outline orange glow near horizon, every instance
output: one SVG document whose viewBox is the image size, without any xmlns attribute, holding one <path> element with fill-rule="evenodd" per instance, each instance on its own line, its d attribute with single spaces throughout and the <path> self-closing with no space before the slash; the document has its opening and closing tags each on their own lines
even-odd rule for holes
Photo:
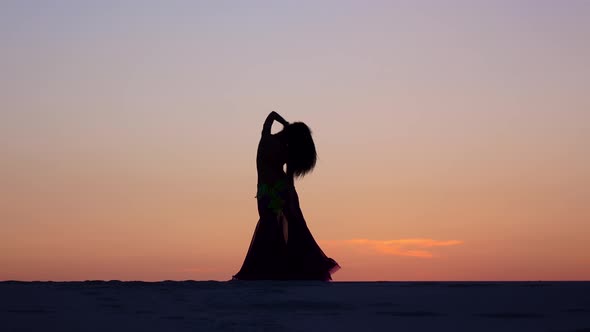
<svg viewBox="0 0 590 332">
<path fill-rule="evenodd" d="M 464 242 L 455 240 L 445 241 L 437 241 L 432 239 L 416 238 L 411 239 L 387 240 L 354 239 L 350 240 L 328 242 L 329 245 L 339 245 L 350 246 L 362 251 L 385 255 L 406 256 L 424 258 L 433 258 L 433 253 L 427 249 L 435 247 L 441 247 L 458 245 Z"/>
</svg>

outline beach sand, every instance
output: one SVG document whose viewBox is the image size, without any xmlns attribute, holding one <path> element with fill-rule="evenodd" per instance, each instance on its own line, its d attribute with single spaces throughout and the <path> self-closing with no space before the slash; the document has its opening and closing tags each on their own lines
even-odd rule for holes
<svg viewBox="0 0 590 332">
<path fill-rule="evenodd" d="M 117 281 L 57 282 L 9 282 L 0 282 L 0 332 L 33 331 L 254 331 L 536 331 L 590 332 L 590 282 L 311 282 L 254 282 L 234 281 L 228 282 L 206 281 L 125 282 Z"/>
</svg>

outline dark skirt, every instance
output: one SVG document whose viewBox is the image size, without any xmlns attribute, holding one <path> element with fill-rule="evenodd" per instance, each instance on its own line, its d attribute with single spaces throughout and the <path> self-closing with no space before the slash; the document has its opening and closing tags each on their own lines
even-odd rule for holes
<svg viewBox="0 0 590 332">
<path fill-rule="evenodd" d="M 258 222 L 244 262 L 239 272 L 233 276 L 233 280 L 319 280 L 326 281 L 331 280 L 331 274 L 341 268 L 334 260 L 326 256 L 317 243 L 308 228 L 299 204 L 299 199 L 295 188 L 291 187 L 280 191 L 277 196 L 258 194 L 257 199 L 260 218 Z M 279 196 L 281 202 L 277 202 Z M 287 227 L 286 232 L 283 227 Z"/>
</svg>

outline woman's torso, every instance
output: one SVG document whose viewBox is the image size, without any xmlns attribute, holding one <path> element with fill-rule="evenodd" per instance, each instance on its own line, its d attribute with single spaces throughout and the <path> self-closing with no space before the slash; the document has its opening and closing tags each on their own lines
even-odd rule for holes
<svg viewBox="0 0 590 332">
<path fill-rule="evenodd" d="M 279 139 L 272 135 L 263 135 L 261 138 L 258 146 L 256 163 L 258 176 L 258 184 L 264 184 L 271 185 L 281 181 L 292 183 L 282 167 L 285 165 L 286 155 L 285 148 Z"/>
<path fill-rule="evenodd" d="M 265 215 L 275 216 L 284 211 L 291 196 L 291 193 L 294 189 L 293 177 L 288 176 L 283 169 L 285 157 L 285 152 L 284 147 L 278 139 L 272 135 L 262 136 L 258 147 L 257 158 L 257 169 L 258 177 L 257 196 L 260 216 Z"/>
</svg>

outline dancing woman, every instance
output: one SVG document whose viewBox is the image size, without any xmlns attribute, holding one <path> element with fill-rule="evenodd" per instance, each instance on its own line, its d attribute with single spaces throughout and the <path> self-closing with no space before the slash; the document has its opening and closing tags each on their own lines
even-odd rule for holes
<svg viewBox="0 0 590 332">
<path fill-rule="evenodd" d="M 295 178 L 302 177 L 314 169 L 318 157 L 309 127 L 302 122 L 290 123 L 274 111 L 269 114 L 264 123 L 257 153 L 258 192 L 256 196 L 258 205 L 259 219 L 244 262 L 239 272 L 233 276 L 233 280 L 331 280 L 331 274 L 340 268 L 336 262 L 324 254 L 309 230 L 300 207 L 299 200 L 294 184 Z M 281 123 L 285 127 L 278 134 L 271 134 L 271 128 L 274 121 Z"/>
</svg>

